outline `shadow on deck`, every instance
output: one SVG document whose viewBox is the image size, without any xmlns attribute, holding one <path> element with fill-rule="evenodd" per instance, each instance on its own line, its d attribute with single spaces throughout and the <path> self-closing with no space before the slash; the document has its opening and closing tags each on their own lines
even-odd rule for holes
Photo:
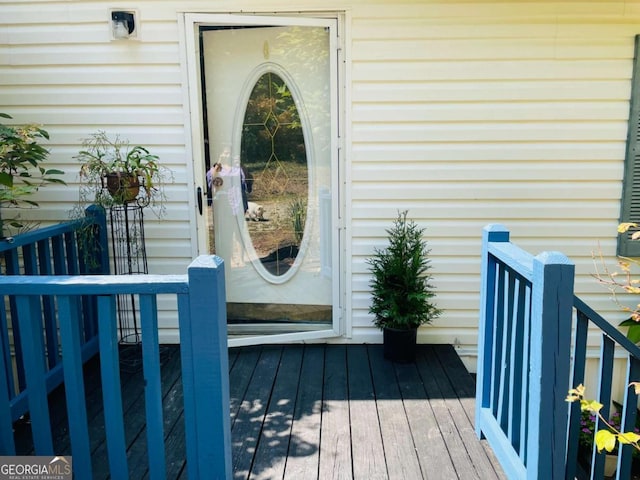
<svg viewBox="0 0 640 480">
<path fill-rule="evenodd" d="M 393 364 L 383 359 L 382 347 L 377 345 L 323 345 L 319 344 L 231 348 L 229 352 L 233 471 L 235 479 L 328 479 L 489 479 L 506 478 L 486 443 L 477 439 L 473 428 L 475 383 L 450 345 L 420 345 L 417 362 L 409 365 Z M 130 479 L 142 479 L 148 476 L 142 371 L 136 364 L 137 347 L 122 347 L 121 375 Z M 167 478 L 186 479 L 184 430 L 179 347 L 166 345 L 161 352 L 165 442 L 167 459 Z M 86 365 L 85 376 L 94 479 L 109 478 L 97 359 Z M 69 455 L 68 427 L 64 412 L 64 394 L 61 387 L 51 395 L 50 407 L 57 455 Z M 28 419 L 16 423 L 19 454 L 32 454 Z"/>
</svg>

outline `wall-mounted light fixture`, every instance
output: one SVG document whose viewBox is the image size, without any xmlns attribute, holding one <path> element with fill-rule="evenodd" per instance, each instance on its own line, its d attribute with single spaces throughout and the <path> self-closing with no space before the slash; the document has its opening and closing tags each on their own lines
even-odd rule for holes
<svg viewBox="0 0 640 480">
<path fill-rule="evenodd" d="M 136 11 L 115 10 L 111 10 L 111 24 L 112 38 L 116 40 L 128 39 L 137 37 L 137 32 L 138 26 L 136 20 Z"/>
</svg>

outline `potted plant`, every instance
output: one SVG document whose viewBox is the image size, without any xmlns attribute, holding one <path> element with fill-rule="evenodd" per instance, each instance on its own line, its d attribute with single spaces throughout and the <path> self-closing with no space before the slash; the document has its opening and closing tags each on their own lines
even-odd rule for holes
<svg viewBox="0 0 640 480">
<path fill-rule="evenodd" d="M 411 362 L 415 359 L 417 328 L 421 325 L 429 323 L 440 315 L 441 311 L 433 302 L 435 295 L 434 288 L 431 284 L 429 250 L 424 239 L 424 228 L 420 228 L 414 221 L 407 219 L 408 211 L 399 212 L 391 228 L 387 230 L 389 245 L 384 249 L 375 248 L 375 255 L 367 260 L 372 276 L 370 284 L 372 291 L 372 303 L 369 310 L 375 317 L 374 322 L 377 327 L 383 330 L 384 346 L 384 357 L 397 362 Z"/>
<path fill-rule="evenodd" d="M 587 468 L 590 464 L 593 451 L 596 433 L 596 426 L 597 414 L 587 409 L 581 412 L 579 438 L 580 458 Z M 615 442 L 615 446 L 609 451 L 603 451 L 606 453 L 605 466 L 605 477 L 611 477 L 615 472 L 617 467 L 618 447 L 618 442 Z M 608 424 L 616 431 L 622 431 L 621 425 L 622 421 L 621 413 L 617 408 L 609 417 Z M 633 470 L 636 471 L 637 465 L 637 461 L 640 456 L 640 451 L 633 449 Z M 634 429 L 629 431 L 636 435 L 640 434 L 640 429 L 636 426 Z M 606 430 L 607 426 L 602 422 L 599 429 Z M 615 401 L 613 405 L 619 405 Z"/>
<path fill-rule="evenodd" d="M 159 216 L 164 212 L 164 184 L 171 172 L 158 164 L 158 156 L 151 154 L 147 148 L 138 145 L 133 146 L 126 140 L 117 135 L 111 138 L 103 131 L 98 131 L 82 141 L 82 150 L 74 157 L 81 162 L 80 176 L 83 181 L 81 188 L 81 200 L 91 201 L 106 208 L 115 205 L 122 205 L 135 202 L 142 206 L 150 205 L 159 207 Z M 92 199 L 87 198 L 91 194 L 96 196 Z"/>
<path fill-rule="evenodd" d="M 47 159 L 49 151 L 37 142 L 50 139 L 47 131 L 36 125 L 17 126 L 0 124 L 0 207 L 23 208 L 38 207 L 38 203 L 29 198 L 42 186 L 52 183 L 65 184 L 64 180 L 57 178 L 65 172 L 55 169 L 46 169 L 41 165 Z M 13 231 L 18 233 L 28 228 L 24 222 L 19 221 L 18 216 L 6 220 L 0 213 L 0 237 L 5 238 Z M 0 118 L 12 119 L 10 115 L 0 112 Z"/>
</svg>

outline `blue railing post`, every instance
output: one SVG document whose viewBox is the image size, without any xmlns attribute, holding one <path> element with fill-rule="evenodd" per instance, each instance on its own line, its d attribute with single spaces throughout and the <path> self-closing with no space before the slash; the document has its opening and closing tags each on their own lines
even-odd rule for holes
<svg viewBox="0 0 640 480">
<path fill-rule="evenodd" d="M 188 477 L 193 480 L 204 479 L 232 479 L 228 356 L 226 314 L 226 299 L 223 260 L 214 256 L 199 256 L 188 268 L 189 302 L 186 306 L 183 298 L 179 307 L 188 311 L 180 314 L 180 334 L 183 369 L 183 378 Z"/>
<path fill-rule="evenodd" d="M 568 403 L 565 401 L 570 381 L 570 360 L 574 275 L 575 267 L 565 255 L 555 252 L 545 252 L 534 258 L 533 267 L 530 363 L 529 378 L 529 424 L 528 433 L 527 478 L 532 479 L 548 478 L 553 479 L 564 478 L 567 442 L 566 434 Z"/>
<path fill-rule="evenodd" d="M 490 406 L 492 357 L 493 345 L 493 327 L 495 308 L 495 299 L 494 294 L 496 286 L 496 269 L 495 262 L 489 254 L 489 242 L 509 242 L 509 232 L 503 225 L 494 224 L 484 227 L 482 241 L 482 279 L 480 295 L 481 300 L 479 329 L 477 371 L 475 414 L 475 427 L 477 436 L 482 437 L 481 423 L 480 418 L 481 410 Z"/>
</svg>

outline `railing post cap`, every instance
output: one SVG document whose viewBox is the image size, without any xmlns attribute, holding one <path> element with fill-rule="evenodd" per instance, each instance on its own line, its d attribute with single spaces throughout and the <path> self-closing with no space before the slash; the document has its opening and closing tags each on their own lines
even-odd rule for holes
<svg viewBox="0 0 640 480">
<path fill-rule="evenodd" d="M 498 223 L 494 223 L 496 224 L 489 224 L 484 227 L 483 228 L 484 231 L 489 232 L 508 232 L 508 230 L 505 225 Z"/>
<path fill-rule="evenodd" d="M 224 263 L 222 258 L 218 256 L 214 255 L 201 255 L 194 259 L 191 263 L 188 268 L 220 268 Z"/>
<path fill-rule="evenodd" d="M 560 252 L 556 251 L 546 251 L 542 252 L 535 257 L 536 260 L 543 264 L 571 265 L 575 265 L 567 256 Z"/>
<path fill-rule="evenodd" d="M 484 241 L 497 242 L 509 242 L 510 232 L 504 225 L 496 223 L 497 224 L 489 224 L 483 227 L 483 237 Z"/>
</svg>

